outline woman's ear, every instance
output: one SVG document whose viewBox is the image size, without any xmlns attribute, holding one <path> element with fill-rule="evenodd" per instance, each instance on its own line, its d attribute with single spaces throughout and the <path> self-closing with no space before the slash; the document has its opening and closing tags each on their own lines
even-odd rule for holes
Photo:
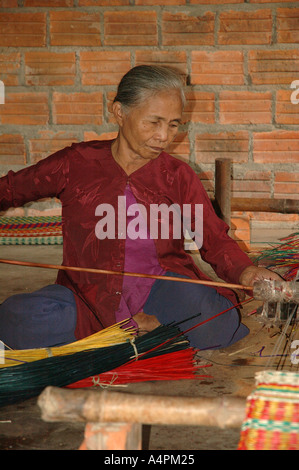
<svg viewBox="0 0 299 470">
<path fill-rule="evenodd" d="M 122 104 L 119 102 L 117 101 L 113 103 L 112 107 L 112 111 L 118 125 L 121 126 L 122 126 L 123 122 L 123 114 Z"/>
</svg>

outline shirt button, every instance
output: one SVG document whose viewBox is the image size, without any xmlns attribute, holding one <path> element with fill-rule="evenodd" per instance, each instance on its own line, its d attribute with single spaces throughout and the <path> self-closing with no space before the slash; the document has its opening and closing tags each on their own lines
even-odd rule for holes
<svg viewBox="0 0 299 470">
<path fill-rule="evenodd" d="M 117 295 L 121 295 L 121 292 L 120 291 L 116 291 L 115 294 Z"/>
</svg>

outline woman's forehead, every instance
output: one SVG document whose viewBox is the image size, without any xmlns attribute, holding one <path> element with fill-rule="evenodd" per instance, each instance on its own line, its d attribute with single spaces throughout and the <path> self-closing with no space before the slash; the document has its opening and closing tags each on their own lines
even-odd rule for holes
<svg viewBox="0 0 299 470">
<path fill-rule="evenodd" d="M 166 115 L 173 114 L 176 116 L 172 119 L 180 119 L 182 111 L 183 105 L 181 96 L 178 90 L 173 89 L 153 94 L 140 102 L 136 109 L 137 109 L 142 113 L 150 116 L 163 118 Z"/>
</svg>

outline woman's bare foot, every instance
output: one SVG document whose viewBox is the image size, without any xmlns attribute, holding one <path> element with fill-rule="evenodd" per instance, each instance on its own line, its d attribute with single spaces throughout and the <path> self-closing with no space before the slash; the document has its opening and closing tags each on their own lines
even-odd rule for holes
<svg viewBox="0 0 299 470">
<path fill-rule="evenodd" d="M 138 334 L 139 336 L 149 332 L 161 325 L 160 323 L 154 315 L 150 315 L 146 314 L 144 312 L 140 312 L 132 317 L 137 324 L 138 326 Z"/>
</svg>

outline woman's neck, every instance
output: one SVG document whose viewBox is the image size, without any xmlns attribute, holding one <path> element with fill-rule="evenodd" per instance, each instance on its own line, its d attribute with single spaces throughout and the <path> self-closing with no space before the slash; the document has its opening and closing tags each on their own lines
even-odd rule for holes
<svg viewBox="0 0 299 470">
<path fill-rule="evenodd" d="M 112 155 L 114 159 L 117 163 L 125 172 L 128 176 L 134 172 L 148 163 L 148 161 L 140 157 L 132 152 L 123 145 L 122 145 L 118 136 L 115 141 L 112 143 L 111 148 Z"/>
</svg>

